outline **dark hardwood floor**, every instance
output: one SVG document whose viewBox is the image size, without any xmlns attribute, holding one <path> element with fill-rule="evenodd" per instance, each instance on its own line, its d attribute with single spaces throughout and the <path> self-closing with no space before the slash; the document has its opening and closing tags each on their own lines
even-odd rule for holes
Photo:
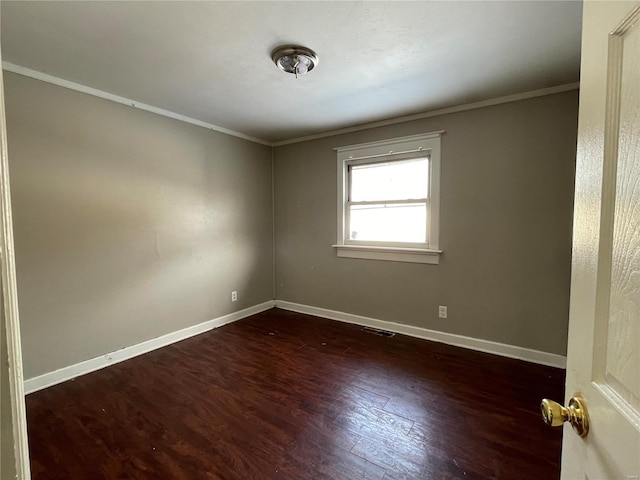
<svg viewBox="0 0 640 480">
<path fill-rule="evenodd" d="M 399 479 L 558 479 L 562 431 L 543 426 L 538 407 L 541 397 L 563 399 L 564 371 L 398 335 L 389 339 L 360 331 L 360 327 L 275 309 L 27 396 L 32 472 L 34 480 L 66 479 Z"/>
</svg>

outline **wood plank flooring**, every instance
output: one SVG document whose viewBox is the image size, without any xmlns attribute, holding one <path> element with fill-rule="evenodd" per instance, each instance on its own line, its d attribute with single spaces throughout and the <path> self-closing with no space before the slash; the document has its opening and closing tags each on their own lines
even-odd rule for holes
<svg viewBox="0 0 640 480">
<path fill-rule="evenodd" d="M 274 309 L 235 323 L 27 396 L 32 472 L 34 480 L 77 479 L 289 479 L 376 479 L 381 480 L 446 479 L 558 479 L 562 431 L 543 426 L 538 407 L 541 397 L 563 399 L 564 371 L 398 335 L 389 339 L 364 332 L 357 326 Z"/>
</svg>

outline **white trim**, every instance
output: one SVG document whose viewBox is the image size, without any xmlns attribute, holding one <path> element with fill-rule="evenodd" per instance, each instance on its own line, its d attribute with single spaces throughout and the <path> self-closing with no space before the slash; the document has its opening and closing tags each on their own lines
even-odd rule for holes
<svg viewBox="0 0 640 480">
<path fill-rule="evenodd" d="M 337 230 L 336 253 L 338 257 L 407 262 L 429 264 L 439 264 L 439 233 L 441 138 L 445 131 L 441 130 L 414 135 L 387 139 L 365 143 L 334 148 L 337 158 Z M 425 201 L 428 218 L 428 237 L 424 243 L 372 242 L 351 240 L 347 230 L 350 224 L 349 215 L 349 166 L 363 162 L 400 160 L 406 158 L 415 158 L 422 155 L 429 158 L 429 198 Z"/>
<path fill-rule="evenodd" d="M 166 110 L 113 94 L 37 71 L 7 62 L 2 62 L 2 68 L 7 71 L 59 86 L 65 88 L 128 106 L 183 122 L 199 126 L 208 129 L 264 145 L 269 146 L 274 146 L 271 142 L 251 136 L 177 113 Z"/>
<path fill-rule="evenodd" d="M 581 87 L 579 82 L 566 84 L 520 93 L 494 98 L 476 102 L 448 107 L 405 116 L 398 117 L 329 131 L 275 142 L 271 143 L 273 147 L 277 147 L 297 143 L 359 131 L 402 123 L 443 115 L 477 109 L 534 98 L 561 93 L 574 90 L 578 90 Z"/>
<path fill-rule="evenodd" d="M 180 121 L 223 133 L 267 146 L 276 147 L 353 132 L 402 123 L 443 115 L 477 109 L 544 96 L 580 89 L 580 83 L 576 82 L 499 97 L 471 103 L 459 105 L 368 123 L 280 141 L 272 142 L 212 124 L 173 112 L 142 103 L 113 94 L 14 64 L 7 62 L 2 62 L 2 68 L 7 71 L 101 98 L 160 115 Z"/>
<path fill-rule="evenodd" d="M 126 360 L 222 326 L 270 309 L 274 307 L 274 300 L 266 302 L 189 327 L 134 345 L 72 365 L 24 381 L 25 390 L 27 394 L 43 389 Z"/>
<path fill-rule="evenodd" d="M 0 71 L 0 254 L 2 289 L 2 304 L 5 327 L 7 354 L 7 358 L 0 359 L 3 363 L 2 367 L 8 370 L 9 389 L 14 455 L 16 479 L 21 480 L 27 480 L 31 478 L 30 469 L 25 399 L 24 395 L 22 353 L 21 344 L 14 244 L 7 141 L 5 107 L 4 102 L 3 75 Z"/>
<path fill-rule="evenodd" d="M 445 130 L 440 130 L 419 134 L 393 138 L 382 140 L 350 145 L 339 147 L 333 149 L 338 152 L 345 152 L 358 151 L 359 155 L 355 157 L 344 154 L 339 157 L 344 159 L 361 158 L 368 158 L 380 155 L 387 155 L 392 153 L 397 154 L 420 151 L 424 148 L 421 144 L 424 140 L 441 137 Z M 390 145 L 397 148 L 402 148 L 402 151 L 389 151 L 385 147 Z M 372 150 L 363 156 L 362 151 Z"/>
<path fill-rule="evenodd" d="M 312 315 L 334 320 L 376 328 L 455 346 L 544 365 L 566 369 L 566 356 L 480 339 L 449 333 L 432 330 L 405 324 L 397 323 L 310 306 L 279 300 L 275 300 L 275 307 L 300 313 Z"/>
<path fill-rule="evenodd" d="M 355 245 L 331 245 L 336 249 L 337 257 L 364 259 L 417 263 L 430 264 L 439 264 L 440 256 L 443 252 L 442 250 L 394 247 L 369 246 Z"/>
</svg>

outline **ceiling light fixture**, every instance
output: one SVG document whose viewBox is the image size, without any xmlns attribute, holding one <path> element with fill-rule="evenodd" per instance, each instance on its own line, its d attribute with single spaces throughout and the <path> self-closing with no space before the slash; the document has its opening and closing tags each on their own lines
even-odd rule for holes
<svg viewBox="0 0 640 480">
<path fill-rule="evenodd" d="M 319 59 L 316 53 L 312 50 L 305 47 L 293 45 L 283 45 L 275 49 L 272 53 L 272 59 L 277 66 L 284 72 L 293 74 L 297 77 L 305 74 L 312 70 L 318 64 Z"/>
</svg>

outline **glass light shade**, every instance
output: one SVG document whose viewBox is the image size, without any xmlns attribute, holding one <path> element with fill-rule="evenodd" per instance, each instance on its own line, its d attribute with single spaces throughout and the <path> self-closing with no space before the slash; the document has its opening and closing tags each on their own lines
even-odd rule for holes
<svg viewBox="0 0 640 480">
<path fill-rule="evenodd" d="M 277 66 L 284 72 L 295 74 L 296 76 L 305 74 L 313 69 L 317 65 L 319 60 L 317 54 L 308 48 L 299 46 L 289 46 L 285 45 L 277 48 L 272 53 L 272 59 Z"/>
</svg>

